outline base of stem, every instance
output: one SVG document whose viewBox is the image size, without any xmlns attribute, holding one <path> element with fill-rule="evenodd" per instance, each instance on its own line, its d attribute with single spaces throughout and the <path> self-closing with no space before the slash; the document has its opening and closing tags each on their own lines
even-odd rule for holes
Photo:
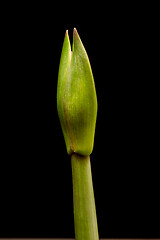
<svg viewBox="0 0 160 240">
<path fill-rule="evenodd" d="M 71 157 L 72 168 L 73 190 L 73 197 L 74 211 L 75 233 L 76 240 L 97 240 L 99 239 L 98 232 L 97 221 L 95 204 L 93 188 L 91 169 L 90 161 L 90 157 L 88 156 L 84 156 L 76 154 L 72 154 Z"/>
</svg>

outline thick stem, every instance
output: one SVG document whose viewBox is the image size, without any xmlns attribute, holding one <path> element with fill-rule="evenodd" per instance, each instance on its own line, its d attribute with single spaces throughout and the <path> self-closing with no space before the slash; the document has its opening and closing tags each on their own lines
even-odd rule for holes
<svg viewBox="0 0 160 240">
<path fill-rule="evenodd" d="M 81 156 L 76 154 L 72 154 L 71 157 L 72 168 L 73 190 L 73 197 L 74 211 L 75 233 L 76 240 L 97 240 L 99 239 L 98 232 L 97 221 L 95 204 L 93 188 L 90 161 L 90 157 Z"/>
</svg>

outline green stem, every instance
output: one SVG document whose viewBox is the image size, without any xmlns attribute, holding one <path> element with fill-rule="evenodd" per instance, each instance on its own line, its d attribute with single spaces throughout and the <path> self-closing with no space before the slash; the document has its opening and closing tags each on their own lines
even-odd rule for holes
<svg viewBox="0 0 160 240">
<path fill-rule="evenodd" d="M 97 221 L 95 204 L 93 188 L 92 179 L 90 160 L 89 156 L 87 157 L 75 154 L 72 154 L 71 157 L 72 168 L 73 190 L 73 196 L 74 212 L 75 234 L 76 240 L 97 240 L 99 239 L 98 232 Z"/>
</svg>

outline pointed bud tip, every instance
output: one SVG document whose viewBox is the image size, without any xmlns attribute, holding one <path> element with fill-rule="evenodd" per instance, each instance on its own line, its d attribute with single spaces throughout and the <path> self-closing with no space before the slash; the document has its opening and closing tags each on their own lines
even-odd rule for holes
<svg viewBox="0 0 160 240">
<path fill-rule="evenodd" d="M 68 31 L 67 29 L 65 33 L 64 41 L 67 42 L 67 43 L 69 46 L 70 49 L 70 41 Z"/>
<path fill-rule="evenodd" d="M 73 34 L 75 37 L 79 37 L 79 35 L 76 28 L 73 29 Z"/>
<path fill-rule="evenodd" d="M 65 36 L 68 36 L 68 30 L 66 30 Z"/>
<path fill-rule="evenodd" d="M 75 27 L 73 30 L 74 33 L 77 33 L 77 29 Z"/>
</svg>

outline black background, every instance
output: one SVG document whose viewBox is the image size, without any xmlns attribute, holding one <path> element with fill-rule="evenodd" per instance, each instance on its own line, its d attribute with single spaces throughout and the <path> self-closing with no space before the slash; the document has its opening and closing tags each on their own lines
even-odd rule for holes
<svg viewBox="0 0 160 240">
<path fill-rule="evenodd" d="M 151 71 L 148 67 L 147 62 L 149 57 L 148 38 L 148 22 L 137 13 L 130 16 L 131 12 L 121 14 L 113 11 L 106 17 L 106 21 L 78 23 L 64 23 L 58 19 L 53 19 L 52 15 L 42 10 L 42 12 L 32 11 L 13 14 L 11 18 L 3 20 L 7 25 L 4 29 L 2 48 L 4 52 L 2 69 L 1 118 L 1 146 L 0 189 L 1 193 L 0 198 L 0 237 L 74 237 L 74 227 L 72 193 L 72 182 L 70 158 L 67 154 L 63 137 L 57 113 L 56 102 L 57 81 L 60 56 L 66 29 L 69 30 L 70 39 L 72 43 L 73 28 L 76 27 L 88 54 L 91 64 L 95 81 L 98 101 L 98 113 L 94 149 L 91 155 L 91 163 L 100 238 L 111 237 L 159 237 L 159 173 L 157 151 L 159 145 L 155 142 L 157 113 L 155 105 L 157 96 L 152 87 L 150 75 Z"/>
</svg>

